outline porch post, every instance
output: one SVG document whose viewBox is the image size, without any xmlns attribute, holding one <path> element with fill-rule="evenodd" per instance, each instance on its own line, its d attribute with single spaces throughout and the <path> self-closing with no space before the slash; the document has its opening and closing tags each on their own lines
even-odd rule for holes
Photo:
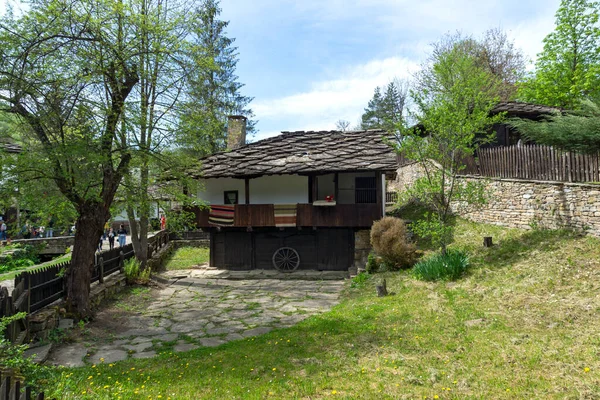
<svg viewBox="0 0 600 400">
<path fill-rule="evenodd" d="M 379 170 L 376 173 L 376 201 L 379 207 L 379 211 L 378 214 L 380 219 L 383 215 L 383 210 L 385 206 L 383 199 L 382 192 L 383 190 L 382 185 L 383 187 L 382 180 L 382 174 Z"/>
<path fill-rule="evenodd" d="M 247 176 L 245 179 L 245 204 L 248 205 L 250 204 L 250 198 L 249 200 L 250 195 L 249 190 L 249 180 L 250 180 Z"/>
<path fill-rule="evenodd" d="M 338 202 L 339 201 L 338 196 L 339 198 L 339 173 L 336 172 L 334 176 L 334 201 Z"/>
</svg>

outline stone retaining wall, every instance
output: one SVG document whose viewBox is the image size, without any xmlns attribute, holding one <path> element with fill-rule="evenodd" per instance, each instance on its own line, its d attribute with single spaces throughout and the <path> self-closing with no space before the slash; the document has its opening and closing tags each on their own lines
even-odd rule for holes
<svg viewBox="0 0 600 400">
<path fill-rule="evenodd" d="M 27 316 L 29 324 L 30 341 L 37 341 L 47 339 L 51 331 L 58 327 L 59 317 L 65 313 L 64 306 L 64 302 L 61 300 L 52 305 Z M 124 274 L 117 272 L 105 278 L 104 284 L 96 283 L 91 286 L 90 295 L 90 303 L 93 309 L 97 309 L 102 301 L 113 296 L 125 288 L 125 278 Z"/>
<path fill-rule="evenodd" d="M 566 227 L 585 231 L 589 234 L 600 237 L 600 185 L 557 182 L 546 182 L 506 179 L 486 179 L 486 191 L 489 195 L 488 203 L 478 210 L 471 207 L 455 207 L 457 213 L 473 221 L 490 223 L 505 226 L 529 229 L 534 227 L 549 228 L 553 229 Z M 468 180 L 483 180 L 479 177 L 464 177 Z"/>
<path fill-rule="evenodd" d="M 553 229 L 565 227 L 584 230 L 589 234 L 600 237 L 600 184 L 587 184 L 560 182 L 549 182 L 511 179 L 489 178 L 473 176 L 464 176 L 459 179 L 484 181 L 489 202 L 478 209 L 454 203 L 453 208 L 456 213 L 473 221 L 494 224 L 503 226 L 530 229 L 534 227 L 549 228 Z M 419 164 L 412 164 L 398 169 L 398 176 L 395 186 L 399 191 L 410 185 L 422 175 L 423 171 Z"/>
<path fill-rule="evenodd" d="M 370 239 L 370 228 L 365 230 L 359 230 L 354 233 L 354 256 L 353 271 L 350 271 L 352 275 L 357 273 L 357 272 L 365 270 L 365 268 L 371 248 Z"/>
</svg>

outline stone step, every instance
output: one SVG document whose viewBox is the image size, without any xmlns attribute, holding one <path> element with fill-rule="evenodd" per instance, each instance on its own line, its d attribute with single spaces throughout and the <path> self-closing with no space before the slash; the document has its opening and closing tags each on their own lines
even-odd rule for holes
<svg viewBox="0 0 600 400">
<path fill-rule="evenodd" d="M 72 319 L 63 318 L 59 320 L 58 330 L 70 329 L 73 328 L 74 324 L 74 320 Z"/>
<path fill-rule="evenodd" d="M 27 358 L 34 357 L 33 360 L 35 363 L 40 364 L 44 362 L 48 359 L 49 354 L 52 349 L 52 343 L 35 347 L 31 347 L 24 352 L 24 357 Z"/>
</svg>

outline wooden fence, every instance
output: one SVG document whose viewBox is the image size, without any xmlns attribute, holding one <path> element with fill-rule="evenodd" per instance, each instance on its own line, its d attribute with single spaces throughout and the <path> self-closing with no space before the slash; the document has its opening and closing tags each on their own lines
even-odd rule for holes
<svg viewBox="0 0 600 400">
<path fill-rule="evenodd" d="M 466 168 L 461 173 L 471 175 L 477 175 L 488 177 L 521 179 L 547 181 L 580 182 L 600 182 L 600 154 L 584 154 L 558 150 L 550 146 L 538 145 L 528 145 L 482 148 L 478 149 L 476 157 L 465 157 L 462 161 Z M 413 162 L 401 154 L 396 158 L 400 166 L 405 166 Z"/>
<path fill-rule="evenodd" d="M 12 380 L 10 376 L 2 376 L 2 373 L 0 371 L 0 400 L 44 400 L 45 397 L 43 392 L 38 394 L 37 396 L 32 396 L 32 391 L 30 387 L 21 388 L 22 384 L 20 380 L 16 379 Z"/>
<path fill-rule="evenodd" d="M 39 310 L 64 296 L 65 279 L 64 272 L 70 265 L 70 261 L 56 265 L 23 272 L 15 277 L 15 286 L 10 297 L 7 288 L 0 287 L 0 317 L 11 316 L 19 312 L 30 313 Z M 98 282 L 103 283 L 105 277 L 121 269 L 125 260 L 134 257 L 133 245 L 129 244 L 123 247 L 119 247 L 96 254 L 96 260 L 90 283 Z M 6 332 L 6 337 L 14 343 L 25 343 L 28 339 L 28 333 L 27 318 L 14 322 L 9 325 Z M 148 240 L 148 259 L 168 243 L 169 235 L 167 231 L 162 231 Z"/>
<path fill-rule="evenodd" d="M 478 162 L 479 174 L 483 176 L 495 177 L 550 181 L 581 182 L 600 182 L 600 161 L 599 154 L 588 155 L 572 152 L 560 151 L 549 146 L 535 145 L 526 145 L 524 146 L 513 146 L 486 148 L 480 149 L 478 153 Z"/>
</svg>

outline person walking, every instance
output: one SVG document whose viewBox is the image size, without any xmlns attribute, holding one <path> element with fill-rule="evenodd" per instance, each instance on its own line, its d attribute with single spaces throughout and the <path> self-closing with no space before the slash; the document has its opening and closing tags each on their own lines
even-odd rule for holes
<svg viewBox="0 0 600 400">
<path fill-rule="evenodd" d="M 7 226 L 2 217 L 0 217 L 0 241 L 6 241 L 7 239 Z"/>
<path fill-rule="evenodd" d="M 117 231 L 118 237 L 119 246 L 121 247 L 125 246 L 126 240 L 127 231 L 124 226 L 125 225 L 121 224 L 119 230 Z"/>
<path fill-rule="evenodd" d="M 165 230 L 166 228 L 166 218 L 164 214 L 161 214 L 160 219 L 160 228 L 161 230 Z"/>
<path fill-rule="evenodd" d="M 109 228 L 109 230 L 107 236 L 109 245 L 109 249 L 112 250 L 114 247 L 115 237 L 115 233 L 113 230 L 113 228 Z"/>
<path fill-rule="evenodd" d="M 46 237 L 51 238 L 53 237 L 54 223 L 54 221 L 52 217 L 51 216 L 48 222 L 47 233 Z"/>
</svg>

